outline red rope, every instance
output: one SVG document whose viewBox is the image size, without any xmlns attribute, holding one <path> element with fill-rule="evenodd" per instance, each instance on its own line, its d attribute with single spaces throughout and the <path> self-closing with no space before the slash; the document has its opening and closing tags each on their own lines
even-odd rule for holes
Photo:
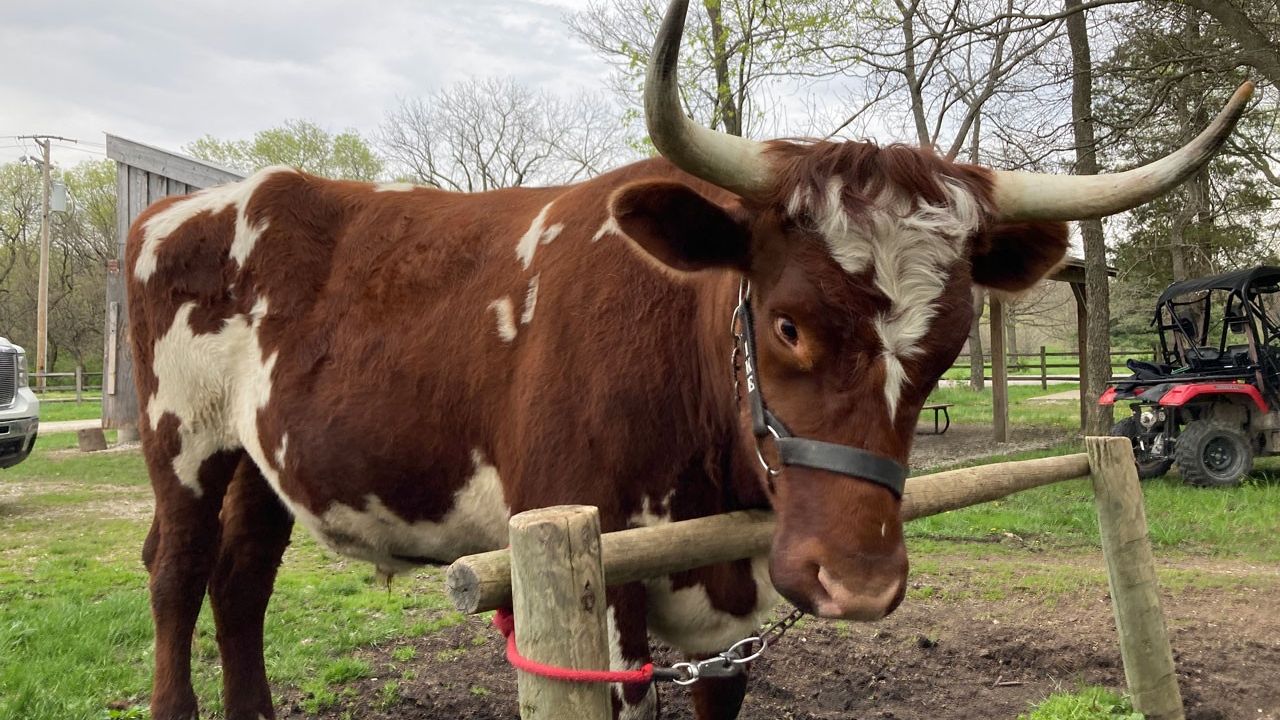
<svg viewBox="0 0 1280 720">
<path fill-rule="evenodd" d="M 517 649 L 514 631 L 515 627 L 514 618 L 510 610 L 500 608 L 494 615 L 493 622 L 506 639 L 506 656 L 509 663 L 521 671 L 553 679 L 574 682 L 621 683 L 651 683 L 653 679 L 653 663 L 647 663 L 639 670 L 623 671 L 581 670 L 559 667 L 538 662 L 522 656 Z"/>
</svg>

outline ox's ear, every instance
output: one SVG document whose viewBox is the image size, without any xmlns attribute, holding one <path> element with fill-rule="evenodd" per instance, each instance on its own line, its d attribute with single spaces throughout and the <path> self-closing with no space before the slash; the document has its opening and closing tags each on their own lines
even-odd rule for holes
<svg viewBox="0 0 1280 720">
<path fill-rule="evenodd" d="M 1065 255 L 1068 245 L 1067 225 L 1059 222 L 1002 223 L 974 239 L 971 254 L 973 283 L 996 290 L 1018 292 L 1028 289 L 1058 266 Z"/>
<path fill-rule="evenodd" d="M 731 267 L 745 270 L 749 268 L 750 238 L 744 220 L 707 199 L 686 184 L 667 181 L 642 181 L 625 186 L 614 194 L 610 202 L 610 212 L 621 230 L 657 261 L 676 270 L 687 271 Z"/>
</svg>

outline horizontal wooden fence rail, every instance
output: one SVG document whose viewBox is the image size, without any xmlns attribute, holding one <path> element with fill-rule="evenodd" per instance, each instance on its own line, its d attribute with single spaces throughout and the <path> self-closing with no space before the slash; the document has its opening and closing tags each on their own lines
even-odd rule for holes
<svg viewBox="0 0 1280 720">
<path fill-rule="evenodd" d="M 763 511 L 744 511 L 603 534 L 602 551 L 606 584 L 617 585 L 719 563 L 768 554 L 775 522 L 771 513 Z M 906 521 L 993 500 L 1024 490 L 1088 475 L 1089 469 L 1087 454 L 1080 454 L 960 469 L 909 478 L 903 495 L 902 516 Z M 507 607 L 511 601 L 511 563 L 508 549 L 462 557 L 450 566 L 446 575 L 446 590 L 455 607 L 463 613 L 476 613 Z"/>
<path fill-rule="evenodd" d="M 43 394 L 74 391 L 74 398 L 52 398 L 42 397 L 40 402 L 49 403 L 100 401 L 102 397 L 86 397 L 84 392 L 95 391 L 101 393 L 102 389 L 101 379 L 105 373 L 100 371 L 96 372 L 85 371 L 79 367 L 73 372 L 36 372 L 31 374 L 31 385 L 34 393 Z M 86 383 L 86 377 L 96 376 L 100 379 L 97 385 Z M 73 383 L 47 382 L 51 379 L 62 379 L 69 378 L 73 379 Z"/>
<path fill-rule="evenodd" d="M 1079 372 L 1079 353 L 1074 351 L 1058 352 L 1048 352 L 1045 346 L 1041 346 L 1038 353 L 1006 353 L 1008 380 L 1034 381 L 1038 380 L 1042 388 L 1047 388 L 1049 382 L 1063 382 L 1078 383 L 1082 381 Z M 1111 368 L 1113 372 L 1121 371 L 1110 379 L 1114 382 L 1124 379 L 1128 374 L 1127 366 L 1122 362 L 1115 359 L 1141 358 L 1150 357 L 1159 362 L 1159 350 L 1154 347 L 1148 350 L 1116 350 L 1109 353 L 1112 359 Z M 983 354 L 983 381 L 993 381 L 994 377 L 989 373 L 992 367 L 992 357 L 988 354 Z M 972 368 L 966 358 L 962 356 L 951 367 L 949 371 L 971 372 Z M 1050 370 L 1062 369 L 1075 369 L 1077 374 L 1050 374 Z M 1076 358 L 1076 363 L 1049 362 L 1049 358 Z"/>
</svg>

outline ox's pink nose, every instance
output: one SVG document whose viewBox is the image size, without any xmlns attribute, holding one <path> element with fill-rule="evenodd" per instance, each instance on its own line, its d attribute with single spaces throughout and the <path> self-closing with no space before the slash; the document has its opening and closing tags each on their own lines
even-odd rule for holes
<svg viewBox="0 0 1280 720">
<path fill-rule="evenodd" d="M 898 607 L 905 595 L 905 577 L 888 578 L 885 582 L 875 582 L 851 585 L 821 566 L 816 574 L 821 591 L 814 599 L 814 611 L 821 617 L 838 618 L 857 621 L 873 621 L 882 619 Z"/>
<path fill-rule="evenodd" d="M 822 617 L 859 621 L 873 621 L 881 619 L 895 610 L 904 598 L 908 566 L 905 549 L 885 556 L 869 557 L 864 555 L 840 558 L 824 553 L 775 553 L 771 566 L 772 579 L 779 592 L 799 608 Z"/>
</svg>

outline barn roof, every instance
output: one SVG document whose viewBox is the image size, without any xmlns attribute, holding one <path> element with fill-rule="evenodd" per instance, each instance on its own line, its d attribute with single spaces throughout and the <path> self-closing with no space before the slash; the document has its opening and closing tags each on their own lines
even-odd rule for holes
<svg viewBox="0 0 1280 720">
<path fill-rule="evenodd" d="M 242 173 L 202 160 L 117 136 L 107 133 L 106 138 L 106 152 L 108 157 L 120 163 L 184 183 L 195 188 L 204 188 L 239 180 L 245 178 Z"/>
</svg>

